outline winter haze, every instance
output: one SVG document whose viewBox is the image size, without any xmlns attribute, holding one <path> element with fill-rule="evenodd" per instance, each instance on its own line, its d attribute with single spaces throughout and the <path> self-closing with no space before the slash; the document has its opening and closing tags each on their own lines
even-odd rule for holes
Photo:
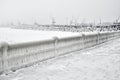
<svg viewBox="0 0 120 80">
<path fill-rule="evenodd" d="M 35 21 L 41 24 L 50 24 L 52 18 L 55 18 L 57 24 L 69 24 L 70 20 L 74 19 L 75 20 L 79 22 L 93 22 L 94 20 L 98 23 L 101 18 L 103 22 L 109 21 L 110 22 L 114 21 L 119 16 L 120 12 L 120 0 L 0 0 L 0 24 L 8 24 L 12 22 L 15 24 L 19 22 L 19 21 L 22 23 L 26 23 L 33 24 Z"/>
</svg>

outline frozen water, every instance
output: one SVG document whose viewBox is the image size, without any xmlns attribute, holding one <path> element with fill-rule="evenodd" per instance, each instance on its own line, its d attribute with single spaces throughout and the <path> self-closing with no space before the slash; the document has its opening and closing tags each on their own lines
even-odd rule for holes
<svg viewBox="0 0 120 80">
<path fill-rule="evenodd" d="M 72 36 L 79 35 L 81 34 L 76 32 L 75 33 L 71 32 L 67 32 L 53 31 L 40 31 L 28 30 L 18 29 L 4 28 L 0 28 L 0 40 L 1 42 L 4 41 L 8 42 L 9 44 L 16 43 L 27 42 L 32 41 L 36 41 L 48 39 L 51 39 L 56 36 L 56 37 L 60 38 Z"/>
</svg>

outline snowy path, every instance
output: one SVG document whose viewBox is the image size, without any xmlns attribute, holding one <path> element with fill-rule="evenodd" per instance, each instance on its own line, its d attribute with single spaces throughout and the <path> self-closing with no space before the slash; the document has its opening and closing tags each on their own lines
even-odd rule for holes
<svg viewBox="0 0 120 80">
<path fill-rule="evenodd" d="M 0 76 L 0 80 L 120 80 L 120 39 L 116 39 L 118 40 L 110 41 L 108 42 L 98 46 L 81 51 L 79 51 L 63 56 L 59 57 L 46 61 L 40 63 L 30 67 L 21 69 L 16 71 L 17 72 L 11 72 L 7 75 L 2 75 Z"/>
</svg>

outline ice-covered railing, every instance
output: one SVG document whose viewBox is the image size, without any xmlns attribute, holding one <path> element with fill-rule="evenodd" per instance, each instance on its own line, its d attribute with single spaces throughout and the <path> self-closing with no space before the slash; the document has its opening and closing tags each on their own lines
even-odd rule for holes
<svg viewBox="0 0 120 80">
<path fill-rule="evenodd" d="M 75 51 L 76 51 L 87 48 L 103 43 L 112 39 L 118 38 L 120 36 L 120 32 L 105 32 L 103 33 L 98 33 L 90 34 L 86 34 L 75 36 L 63 38 L 59 38 L 55 37 L 52 39 L 42 41 L 38 41 L 25 43 L 15 44 L 11 44 L 11 45 L 5 42 L 2 42 L 0 45 L 0 73 L 5 73 L 9 71 L 13 71 L 23 67 L 26 67 L 34 64 L 38 62 L 46 60 L 52 58 L 69 53 Z"/>
</svg>

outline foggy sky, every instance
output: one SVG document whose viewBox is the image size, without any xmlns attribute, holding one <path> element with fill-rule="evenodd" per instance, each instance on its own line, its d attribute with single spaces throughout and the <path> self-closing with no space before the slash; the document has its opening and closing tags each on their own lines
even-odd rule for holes
<svg viewBox="0 0 120 80">
<path fill-rule="evenodd" d="M 24 23 L 28 23 L 33 24 L 35 21 L 41 24 L 50 24 L 53 17 L 55 18 L 57 24 L 69 24 L 70 20 L 76 20 L 76 21 L 81 23 L 82 22 L 93 22 L 94 20 L 99 23 L 100 17 L 102 21 L 113 21 L 118 17 L 120 16 L 120 0 L 0 0 L 0 24 L 3 23 L 12 23 L 10 22 L 17 23 L 19 22 Z"/>
</svg>

